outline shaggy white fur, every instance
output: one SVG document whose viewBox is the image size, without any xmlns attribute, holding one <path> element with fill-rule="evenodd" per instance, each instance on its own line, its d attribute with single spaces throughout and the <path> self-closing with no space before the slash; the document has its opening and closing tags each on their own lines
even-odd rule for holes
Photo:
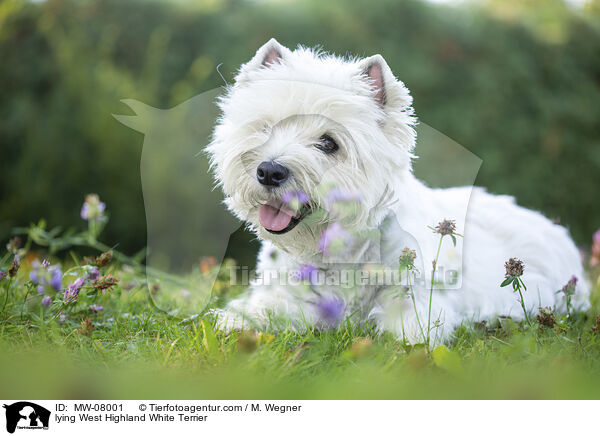
<svg viewBox="0 0 600 436">
<path fill-rule="evenodd" d="M 444 219 L 456 220 L 457 232 L 465 235 L 454 246 L 449 236 L 444 238 L 438 262 L 431 311 L 432 335 L 435 341 L 446 341 L 461 322 L 488 320 L 503 314 L 521 320 L 524 314 L 511 286 L 499 287 L 505 276 L 504 262 L 515 256 L 526 264 L 523 278 L 528 290 L 524 293 L 525 307 L 535 315 L 539 306 L 550 306 L 563 313 L 566 309 L 564 297 L 558 292 L 574 274 L 579 279 L 573 304 L 577 310 L 588 307 L 589 286 L 585 281 L 580 256 L 566 229 L 549 221 L 539 213 L 519 207 L 511 197 L 490 195 L 481 188 L 430 189 L 414 177 L 411 167 L 415 137 L 412 98 L 403 83 L 396 79 L 382 57 L 377 55 L 364 59 L 347 59 L 300 47 L 292 52 L 272 39 L 245 65 L 220 101 L 222 112 L 208 149 L 217 181 L 223 188 L 228 208 L 264 240 L 257 267 L 262 276 L 251 285 L 248 292 L 217 313 L 225 328 L 241 328 L 243 323 L 261 326 L 280 319 L 296 330 L 312 324 L 327 324 L 340 306 L 345 315 L 374 320 L 378 327 L 412 343 L 423 342 L 428 318 L 432 268 L 441 236 L 428 229 Z M 288 273 L 312 264 L 323 273 L 339 272 L 336 277 L 347 277 L 349 271 L 376 269 L 373 265 L 384 265 L 393 270 L 398 270 L 398 255 L 405 246 L 417 251 L 416 273 L 409 286 L 387 283 L 362 282 L 345 287 L 335 280 L 311 285 L 290 279 Z M 356 194 L 360 199 L 350 213 L 341 215 L 313 213 L 287 232 L 268 232 L 263 223 L 273 223 L 274 216 L 265 218 L 267 203 L 277 208 L 286 192 L 304 191 L 309 197 L 310 211 L 328 210 L 326 186 Z M 261 185 L 256 174 L 261 162 L 274 162 L 288 169 L 290 177 L 279 185 Z M 340 234 L 343 248 L 334 258 L 323 250 L 322 235 L 336 219 L 344 225 Z M 329 154 L 319 147 L 325 133 L 340 147 Z M 449 281 L 438 277 L 451 272 Z"/>
</svg>

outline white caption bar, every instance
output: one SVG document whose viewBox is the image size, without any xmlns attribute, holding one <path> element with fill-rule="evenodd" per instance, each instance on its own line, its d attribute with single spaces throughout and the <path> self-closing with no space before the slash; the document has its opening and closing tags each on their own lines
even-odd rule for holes
<svg viewBox="0 0 600 436">
<path fill-rule="evenodd" d="M 4 400 L 0 434 L 5 430 L 18 436 L 37 435 L 36 430 L 45 430 L 42 434 L 101 436 L 129 435 L 133 434 L 216 435 L 231 434 L 290 435 L 310 433 L 314 435 L 395 434 L 454 434 L 458 431 L 461 435 L 554 434 L 588 433 L 596 427 L 595 418 L 600 402 L 596 401 L 416 401 L 195 401 L 57 401 L 35 400 Z"/>
</svg>

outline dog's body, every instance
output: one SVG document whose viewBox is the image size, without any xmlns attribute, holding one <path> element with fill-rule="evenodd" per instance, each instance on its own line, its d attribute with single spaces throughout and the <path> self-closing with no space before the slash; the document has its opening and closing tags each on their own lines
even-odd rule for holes
<svg viewBox="0 0 600 436">
<path fill-rule="evenodd" d="M 501 314 L 523 319 L 522 309 L 511 287 L 502 287 L 505 260 L 515 256 L 525 262 L 525 306 L 531 312 L 544 305 L 565 312 L 565 298 L 557 293 L 573 275 L 580 277 L 573 304 L 578 310 L 588 306 L 589 287 L 585 281 L 579 253 L 564 227 L 554 224 L 540 214 L 517 206 L 511 197 L 490 195 L 480 188 L 430 189 L 415 178 L 410 168 L 415 136 L 411 97 L 402 83 L 396 80 L 383 59 L 379 55 L 363 60 L 345 60 L 300 48 L 292 52 L 271 39 L 241 71 L 221 103 L 223 114 L 215 130 L 209 150 L 218 181 L 224 190 L 228 207 L 264 240 L 257 267 L 262 276 L 244 297 L 233 301 L 218 316 L 230 329 L 255 324 L 262 326 L 276 318 L 285 319 L 292 329 L 314 324 L 330 324 L 332 310 L 341 308 L 344 315 L 373 319 L 379 327 L 413 343 L 425 341 L 427 320 L 437 323 L 432 335 L 444 341 L 462 321 L 488 320 Z M 398 256 L 405 246 L 417 252 L 415 264 L 421 279 L 399 286 L 395 283 L 362 282 L 343 289 L 336 280 L 314 283 L 281 280 L 292 271 L 300 271 L 307 266 L 339 278 L 376 264 L 398 270 Z M 441 236 L 428 228 L 445 219 L 455 220 L 459 234 L 455 248 L 450 236 L 443 238 L 433 282 L 440 281 L 439 275 L 452 271 L 455 279 L 452 285 L 435 286 L 429 310 L 432 272 Z M 351 212 L 331 212 L 332 198 L 321 187 L 331 186 L 346 193 L 335 198 L 356 200 Z M 332 255 L 329 244 L 333 238 L 342 241 L 342 249 Z M 296 202 L 290 207 L 289 193 L 295 193 Z M 317 209 L 329 212 L 312 219 Z"/>
</svg>

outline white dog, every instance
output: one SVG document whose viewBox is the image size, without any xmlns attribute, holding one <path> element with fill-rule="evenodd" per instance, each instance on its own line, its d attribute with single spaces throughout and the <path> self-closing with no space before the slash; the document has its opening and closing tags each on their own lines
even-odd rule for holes
<svg viewBox="0 0 600 436">
<path fill-rule="evenodd" d="M 364 59 L 345 59 L 302 47 L 291 52 L 272 38 L 244 65 L 220 102 L 222 112 L 208 150 L 218 183 L 222 186 L 228 208 L 263 240 L 258 265 L 259 276 L 245 295 L 216 313 L 225 328 L 264 327 L 278 319 L 294 330 L 315 326 L 332 326 L 347 316 L 373 321 L 380 331 L 388 331 L 411 343 L 446 340 L 463 321 L 491 320 L 502 314 L 521 320 L 525 317 L 518 296 L 511 286 L 500 287 L 505 278 L 504 263 L 514 256 L 525 264 L 523 297 L 526 310 L 534 316 L 539 307 L 550 306 L 561 313 L 567 310 L 564 296 L 557 292 L 574 276 L 579 278 L 572 304 L 573 309 L 586 309 L 589 291 L 578 251 L 565 228 L 554 224 L 539 213 L 517 206 L 511 197 L 490 195 L 480 188 L 431 189 L 415 178 L 411 168 L 415 138 L 412 98 L 403 83 L 397 80 L 380 54 Z M 348 272 L 381 272 L 381 265 L 397 272 L 399 265 L 398 257 L 406 246 L 416 252 L 415 269 L 395 283 L 358 279 Z M 445 219 L 456 220 L 456 231 L 462 234 L 454 245 L 451 234 L 444 238 L 430 228 Z M 352 276 L 352 285 L 339 282 Z"/>
</svg>

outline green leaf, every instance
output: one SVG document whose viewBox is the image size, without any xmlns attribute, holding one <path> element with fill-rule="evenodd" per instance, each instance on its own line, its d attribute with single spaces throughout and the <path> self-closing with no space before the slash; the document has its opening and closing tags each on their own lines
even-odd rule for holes
<svg viewBox="0 0 600 436">
<path fill-rule="evenodd" d="M 515 277 L 508 277 L 502 282 L 501 287 L 504 287 L 508 285 L 513 282 L 514 278 Z"/>
<path fill-rule="evenodd" d="M 526 286 L 523 281 L 523 280 L 519 278 L 519 280 L 521 284 L 522 285 L 524 290 L 526 291 L 527 290 Z"/>
<path fill-rule="evenodd" d="M 444 345 L 440 345 L 434 349 L 432 355 L 435 365 L 447 371 L 452 374 L 459 375 L 463 374 L 463 369 L 461 360 L 459 356 L 455 353 L 450 350 Z"/>
<path fill-rule="evenodd" d="M 211 325 L 208 321 L 203 319 L 201 323 L 203 331 L 203 338 L 202 343 L 204 347 L 209 354 L 215 354 L 218 350 L 218 342 L 213 329 Z"/>
</svg>

